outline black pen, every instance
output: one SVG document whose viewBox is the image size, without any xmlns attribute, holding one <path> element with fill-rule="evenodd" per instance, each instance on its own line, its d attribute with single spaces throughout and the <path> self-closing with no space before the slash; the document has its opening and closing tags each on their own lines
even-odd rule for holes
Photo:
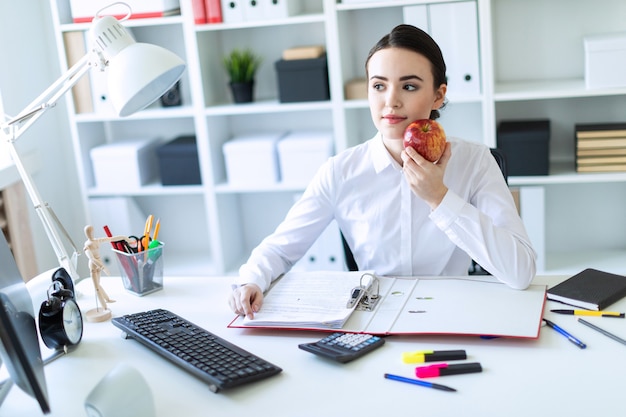
<svg viewBox="0 0 626 417">
<path fill-rule="evenodd" d="M 625 313 L 616 312 L 610 311 L 603 311 L 581 310 L 554 309 L 549 311 L 559 314 L 573 315 L 582 316 L 586 316 L 607 317 L 622 318 L 626 318 Z"/>
<path fill-rule="evenodd" d="M 456 389 L 452 388 L 448 386 L 429 382 L 416 379 L 408 378 L 396 375 L 385 373 L 384 376 L 385 378 L 398 381 L 426 387 L 440 390 L 452 392 L 456 392 Z"/>
<path fill-rule="evenodd" d="M 556 331 L 564 336 L 571 342 L 577 346 L 582 349 L 586 349 L 586 344 L 581 341 L 554 323 L 549 320 L 544 318 L 545 323 Z"/>
</svg>

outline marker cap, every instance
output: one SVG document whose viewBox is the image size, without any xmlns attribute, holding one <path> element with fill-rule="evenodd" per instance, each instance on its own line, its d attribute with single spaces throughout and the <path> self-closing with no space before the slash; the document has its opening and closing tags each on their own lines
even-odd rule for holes
<svg viewBox="0 0 626 417">
<path fill-rule="evenodd" d="M 461 374 L 482 372 L 482 367 L 480 363 L 476 362 L 471 363 L 455 364 L 450 365 L 446 363 L 436 364 L 427 366 L 417 367 L 416 366 L 415 373 L 418 378 L 426 378 Z"/>
</svg>

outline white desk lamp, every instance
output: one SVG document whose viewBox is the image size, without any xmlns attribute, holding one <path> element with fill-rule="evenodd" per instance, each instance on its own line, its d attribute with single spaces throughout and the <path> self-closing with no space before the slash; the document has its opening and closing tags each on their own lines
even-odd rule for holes
<svg viewBox="0 0 626 417">
<path fill-rule="evenodd" d="M 61 98 L 92 68 L 102 71 L 107 70 L 107 77 L 110 101 L 120 117 L 127 116 L 145 108 L 164 94 L 179 80 L 185 69 L 185 64 L 178 56 L 163 48 L 154 45 L 135 42 L 131 34 L 113 16 L 101 16 L 102 12 L 118 2 L 104 8 L 97 13 L 89 32 L 90 48 L 89 52 L 15 117 L 11 118 L 4 116 L 0 121 L 0 137 L 7 142 L 9 152 L 44 228 L 61 266 L 65 268 L 76 283 L 80 280 L 76 268 L 77 258 L 79 251 L 49 205 L 43 201 L 30 176 L 22 163 L 14 144 L 29 127 Z M 71 244 L 74 251 L 71 258 L 61 240 L 60 231 Z M 120 3 L 128 7 L 128 13 L 121 21 L 128 19 L 131 15 L 131 9 L 126 3 Z"/>
</svg>

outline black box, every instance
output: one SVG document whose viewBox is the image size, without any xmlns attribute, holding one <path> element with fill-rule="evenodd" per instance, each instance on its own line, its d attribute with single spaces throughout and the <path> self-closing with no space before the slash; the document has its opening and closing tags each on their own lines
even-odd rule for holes
<svg viewBox="0 0 626 417">
<path fill-rule="evenodd" d="M 161 181 L 162 185 L 190 185 L 201 184 L 200 170 L 195 136 L 190 135 L 188 136 L 181 136 L 157 148 L 157 152 L 161 177 Z"/>
<path fill-rule="evenodd" d="M 275 66 L 277 73 L 279 93 L 279 101 L 283 103 L 288 102 L 317 101 L 330 100 L 327 60 L 325 56 L 319 58 L 294 60 L 280 60 L 275 62 Z"/>
<path fill-rule="evenodd" d="M 541 120 L 505 121 L 500 122 L 497 131 L 497 147 L 503 151 L 506 156 L 508 176 L 517 176 L 549 175 L 549 154 L 550 120 Z"/>
</svg>

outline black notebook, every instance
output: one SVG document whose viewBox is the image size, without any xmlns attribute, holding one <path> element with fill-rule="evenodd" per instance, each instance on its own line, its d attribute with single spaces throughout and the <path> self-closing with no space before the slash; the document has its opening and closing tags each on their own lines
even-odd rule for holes
<svg viewBox="0 0 626 417">
<path fill-rule="evenodd" d="M 626 296 L 626 276 L 606 272 L 594 269 L 588 268 L 547 290 L 547 299 L 557 301 L 574 306 L 591 310 L 601 310 Z"/>
</svg>

